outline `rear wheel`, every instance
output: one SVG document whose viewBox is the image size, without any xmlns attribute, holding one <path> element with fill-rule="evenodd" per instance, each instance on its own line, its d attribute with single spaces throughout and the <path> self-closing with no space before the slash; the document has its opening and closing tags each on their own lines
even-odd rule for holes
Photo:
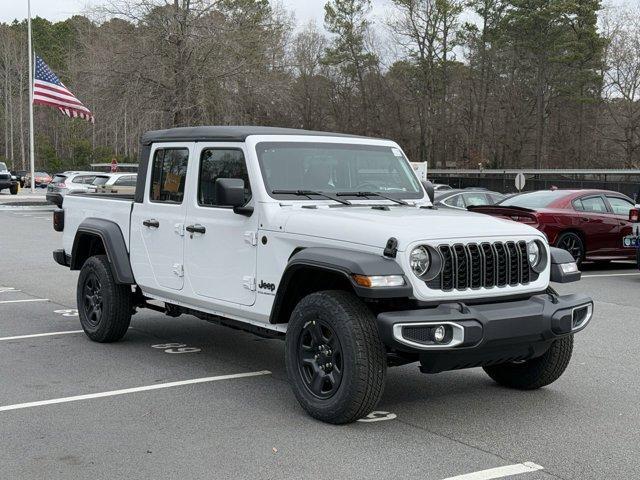
<svg viewBox="0 0 640 480">
<path fill-rule="evenodd" d="M 349 291 L 324 291 L 311 294 L 303 298 L 294 309 L 287 329 L 285 351 L 287 373 L 295 395 L 301 405 L 312 417 L 328 423 L 343 424 L 355 421 L 371 412 L 382 396 L 386 375 L 386 357 L 384 347 L 379 337 L 375 318 L 365 305 Z"/>
<path fill-rule="evenodd" d="M 484 367 L 485 372 L 495 381 L 499 384 L 507 387 L 524 390 L 531 390 L 540 388 L 555 382 L 563 373 L 571 360 L 573 345 L 573 335 L 569 335 L 553 342 L 547 352 L 542 356 L 521 362 L 514 362 Z"/>
<path fill-rule="evenodd" d="M 578 265 L 581 264 L 585 257 L 585 250 L 584 243 L 580 236 L 573 232 L 565 232 L 560 235 L 556 243 L 556 247 L 566 250 L 571 254 Z"/>
<path fill-rule="evenodd" d="M 120 340 L 126 333 L 129 327 L 132 311 L 132 296 L 130 286 L 116 283 L 113 277 L 108 259 L 105 255 L 97 255 L 89 258 L 84 264 L 79 275 L 77 289 L 77 303 L 80 321 L 83 329 L 91 340 L 102 343 L 114 342 Z"/>
</svg>

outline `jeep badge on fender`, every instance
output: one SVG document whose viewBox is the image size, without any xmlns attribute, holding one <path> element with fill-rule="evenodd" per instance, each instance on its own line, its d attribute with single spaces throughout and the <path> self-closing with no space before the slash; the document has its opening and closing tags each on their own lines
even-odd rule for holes
<svg viewBox="0 0 640 480">
<path fill-rule="evenodd" d="M 62 248 L 53 253 L 58 263 L 80 271 L 77 287 L 78 318 L 88 337 L 97 342 L 115 342 L 126 335 L 134 310 L 149 307 L 173 317 L 185 314 L 256 333 L 284 339 L 286 372 L 298 403 L 314 418 L 337 425 L 355 421 L 373 412 L 382 395 L 388 366 L 417 363 L 424 374 L 480 366 L 499 384 L 524 391 L 544 387 L 559 378 L 570 363 L 574 334 L 585 328 L 593 316 L 594 302 L 584 294 L 558 295 L 548 284 L 580 280 L 580 271 L 568 251 L 550 248 L 545 235 L 528 225 L 461 210 L 433 208 L 433 186 L 418 179 L 398 144 L 389 140 L 281 128 L 224 126 L 179 128 L 148 132 L 141 138 L 136 195 L 67 194 L 56 224 L 63 231 Z"/>
</svg>

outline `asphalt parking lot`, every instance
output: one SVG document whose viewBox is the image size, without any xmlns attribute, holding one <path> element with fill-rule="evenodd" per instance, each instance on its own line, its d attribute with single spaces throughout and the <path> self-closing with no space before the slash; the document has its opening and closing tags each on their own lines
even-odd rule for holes
<svg viewBox="0 0 640 480">
<path fill-rule="evenodd" d="M 319 423 L 304 414 L 287 385 L 283 359 L 283 341 L 263 339 L 184 316 L 174 319 L 149 311 L 138 312 L 124 341 L 110 345 L 92 343 L 81 332 L 75 309 L 75 283 L 78 275 L 54 264 L 50 252 L 60 244 L 60 235 L 52 230 L 49 211 L 0 210 L 0 470 L 2 479 L 203 478 L 414 478 L 438 480 L 503 467 L 500 478 L 535 479 L 640 479 L 640 390 L 639 363 L 640 274 L 631 263 L 616 263 L 601 271 L 586 265 L 581 283 L 556 287 L 562 293 L 584 291 L 596 300 L 596 314 L 589 328 L 577 335 L 572 362 L 562 378 L 549 387 L 531 393 L 499 388 L 479 369 L 425 376 L 413 365 L 389 369 L 387 387 L 375 420 L 338 427 Z M 484 473 L 466 479 L 498 478 Z"/>
</svg>

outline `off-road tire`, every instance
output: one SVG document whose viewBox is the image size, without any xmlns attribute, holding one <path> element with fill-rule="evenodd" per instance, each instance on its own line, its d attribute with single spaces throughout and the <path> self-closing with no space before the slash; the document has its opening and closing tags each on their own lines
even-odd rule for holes
<svg viewBox="0 0 640 480">
<path fill-rule="evenodd" d="M 352 422 L 369 414 L 378 403 L 383 393 L 386 377 L 386 354 L 377 329 L 375 317 L 359 298 L 350 292 L 342 291 L 320 291 L 304 297 L 293 310 L 287 330 L 285 345 L 285 360 L 288 377 L 294 393 L 301 406 L 313 417 L 324 422 L 335 424 L 344 424 Z M 338 340 L 341 351 L 341 381 L 333 394 L 328 398 L 320 398 L 312 392 L 305 379 L 301 360 L 303 331 L 310 328 L 311 322 L 317 322 L 329 327 Z"/>
<path fill-rule="evenodd" d="M 554 341 L 548 350 L 544 355 L 523 362 L 502 364 L 484 367 L 485 372 L 496 382 L 503 386 L 523 390 L 534 390 L 551 384 L 561 376 L 569 364 L 572 355 L 573 345 L 573 335 L 569 335 L 558 340 Z"/>
<path fill-rule="evenodd" d="M 88 258 L 80 270 L 77 287 L 77 303 L 80 322 L 85 333 L 91 340 L 102 343 L 108 343 L 120 340 L 126 333 L 129 327 L 132 313 L 132 295 L 130 286 L 116 283 L 113 276 L 108 259 L 106 255 L 99 255 Z M 99 297 L 101 307 L 99 317 L 94 309 L 90 309 L 91 301 L 86 299 L 89 289 L 89 285 L 97 285 L 98 293 L 90 296 L 94 299 Z"/>
</svg>

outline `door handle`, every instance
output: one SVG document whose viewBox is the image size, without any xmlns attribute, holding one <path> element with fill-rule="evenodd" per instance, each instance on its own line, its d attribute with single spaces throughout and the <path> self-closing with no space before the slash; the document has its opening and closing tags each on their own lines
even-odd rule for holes
<svg viewBox="0 0 640 480">
<path fill-rule="evenodd" d="M 154 219 L 147 219 L 142 222 L 143 225 L 150 228 L 159 228 L 160 224 L 158 220 Z"/>
<path fill-rule="evenodd" d="M 190 225 L 185 228 L 186 231 L 193 234 L 194 233 L 206 234 L 206 229 L 203 225 L 197 224 L 193 225 Z"/>
</svg>

